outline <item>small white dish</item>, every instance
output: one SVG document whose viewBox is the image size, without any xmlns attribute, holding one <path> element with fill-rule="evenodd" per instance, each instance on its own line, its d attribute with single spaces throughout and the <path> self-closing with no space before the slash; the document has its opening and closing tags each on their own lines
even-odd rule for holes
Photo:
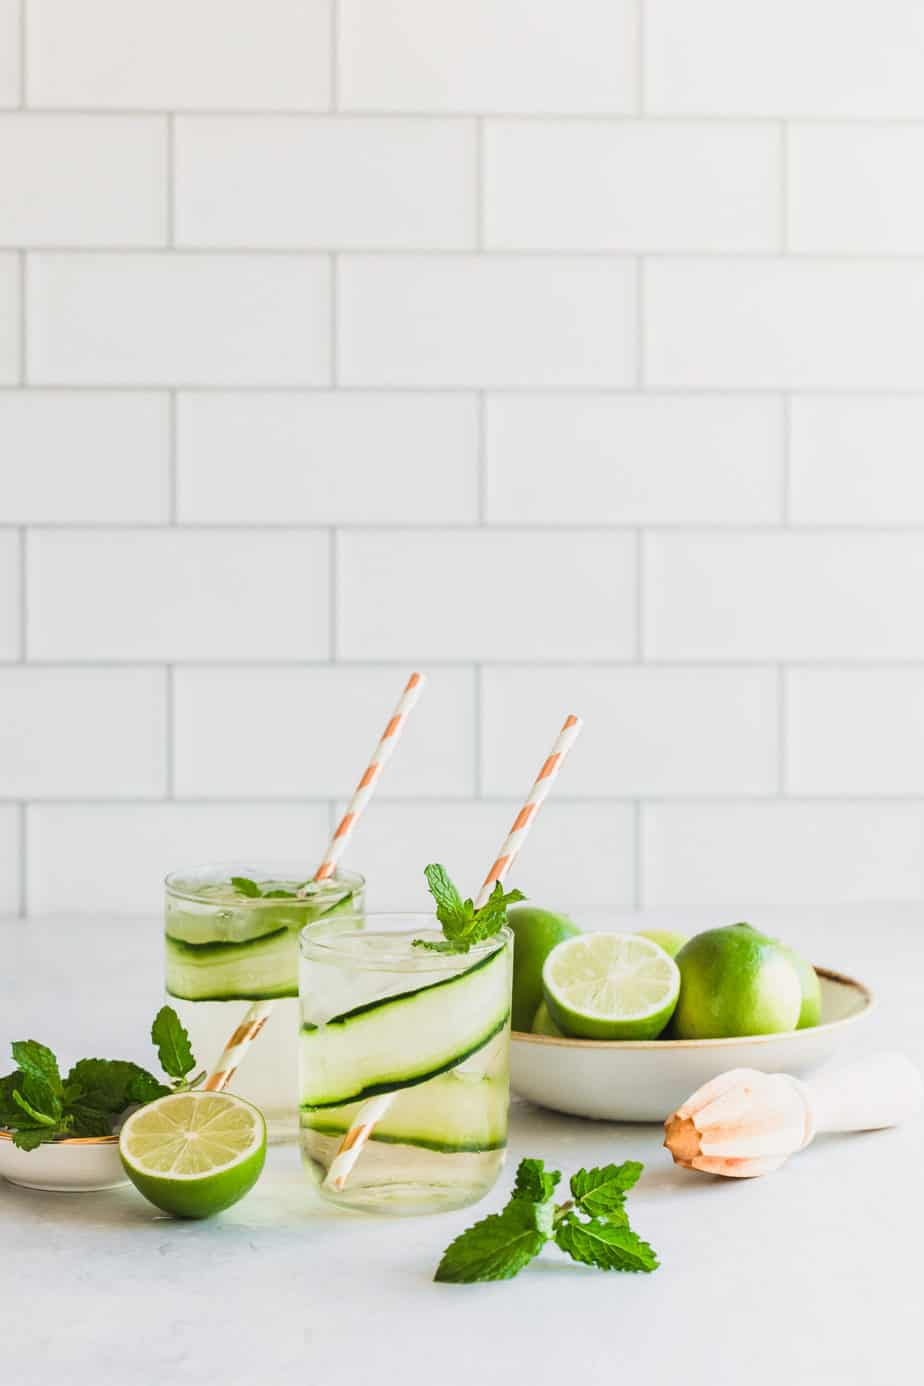
<svg viewBox="0 0 924 1386">
<path fill-rule="evenodd" d="M 115 1188 L 128 1182 L 120 1160 L 118 1138 L 114 1136 L 73 1139 L 44 1144 L 31 1151 L 24 1151 L 15 1146 L 8 1132 L 0 1130 L 0 1175 L 10 1182 L 27 1188 L 60 1192 L 94 1191 Z"/>
<path fill-rule="evenodd" d="M 836 1053 L 851 1025 L 870 1013 L 874 998 L 863 984 L 829 970 L 817 968 L 822 990 L 822 1021 L 818 1026 L 783 1034 L 704 1040 L 596 1041 L 535 1035 L 513 1031 L 511 1046 L 511 1084 L 518 1094 L 539 1105 L 565 1113 L 596 1119 L 630 1122 L 661 1122 L 699 1087 L 721 1073 L 740 1067 L 799 1075 L 818 1068 Z"/>
</svg>

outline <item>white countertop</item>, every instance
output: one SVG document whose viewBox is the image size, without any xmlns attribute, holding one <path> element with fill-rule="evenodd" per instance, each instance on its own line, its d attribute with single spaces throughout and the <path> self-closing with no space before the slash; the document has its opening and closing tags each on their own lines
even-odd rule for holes
<svg viewBox="0 0 924 1386">
<path fill-rule="evenodd" d="M 675 1169 L 660 1145 L 660 1128 L 597 1124 L 550 1114 L 518 1101 L 513 1107 L 510 1163 L 498 1189 L 475 1210 L 397 1221 L 319 1212 L 310 1206 L 295 1147 L 275 1148 L 256 1190 L 234 1209 L 206 1223 L 180 1223 L 161 1217 L 130 1188 L 87 1195 L 42 1194 L 0 1183 L 1 1380 L 11 1386 L 193 1386 L 308 1383 L 323 1386 L 395 1381 L 403 1386 L 565 1386 L 573 1380 L 641 1386 L 845 1386 L 891 1386 L 914 1375 L 920 1360 L 921 1237 L 924 1232 L 924 1125 L 920 1116 L 899 1131 L 820 1139 L 777 1174 L 758 1181 L 719 1181 Z M 145 1031 L 160 1000 L 160 934 L 156 922 L 71 920 L 1 924 L 0 1054 L 13 1039 L 31 1036 L 53 1044 L 65 1062 L 93 1052 L 151 1062 Z M 631 1200 L 633 1222 L 662 1258 L 662 1268 L 649 1277 L 602 1273 L 572 1264 L 551 1247 L 513 1282 L 463 1287 L 435 1285 L 431 1278 L 443 1248 L 464 1226 L 502 1205 L 516 1159 L 529 1153 L 565 1170 L 625 1158 L 643 1159 L 647 1168 Z M 876 991 L 880 1005 L 868 1022 L 852 1029 L 847 1054 L 900 1047 L 924 1068 L 924 904 L 752 911 L 753 923 L 771 925 L 815 961 L 857 976 Z M 730 922 L 729 912 L 698 910 L 689 927 Z M 608 923 L 639 927 L 634 917 L 613 914 Z"/>
</svg>

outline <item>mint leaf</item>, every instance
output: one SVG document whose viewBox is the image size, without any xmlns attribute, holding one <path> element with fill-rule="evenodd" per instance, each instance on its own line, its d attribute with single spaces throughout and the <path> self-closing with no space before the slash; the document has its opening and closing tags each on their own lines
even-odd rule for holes
<svg viewBox="0 0 924 1386">
<path fill-rule="evenodd" d="M 561 1177 L 560 1171 L 546 1171 L 542 1159 L 523 1159 L 518 1166 L 513 1193 L 513 1197 L 540 1203 L 546 1202 L 552 1197 Z"/>
<path fill-rule="evenodd" d="M 643 1165 L 635 1161 L 629 1161 L 619 1165 L 613 1164 L 587 1170 L 582 1168 L 570 1179 L 570 1190 L 575 1201 L 583 1211 L 592 1216 L 605 1216 L 623 1207 L 626 1194 L 637 1182 L 643 1170 Z"/>
<path fill-rule="evenodd" d="M 175 1011 L 170 1006 L 163 1006 L 152 1023 L 151 1038 L 157 1048 L 160 1062 L 164 1072 L 176 1079 L 183 1079 L 196 1066 L 188 1034 L 182 1025 Z"/>
<path fill-rule="evenodd" d="M 14 1103 L 30 1118 L 30 1124 L 53 1128 L 57 1126 L 60 1112 L 52 1114 L 41 1110 L 41 1106 L 34 1106 L 18 1089 L 14 1089 L 12 1095 Z M 53 1098 L 49 1088 L 48 1093 Z"/>
<path fill-rule="evenodd" d="M 436 904 L 436 916 L 443 927 L 444 941 L 414 940 L 414 945 L 441 952 L 467 952 L 474 944 L 484 941 L 497 933 L 506 922 L 506 910 L 509 905 L 526 898 L 518 889 L 505 893 L 500 882 L 496 882 L 489 899 L 477 911 L 471 899 L 463 899 L 442 865 L 430 864 L 425 869 L 429 889 Z"/>
<path fill-rule="evenodd" d="M 263 892 L 262 899 L 298 899 L 297 893 L 282 889 L 276 889 Z"/>
<path fill-rule="evenodd" d="M 511 1279 L 540 1252 L 548 1239 L 548 1232 L 542 1226 L 543 1207 L 515 1197 L 501 1213 L 488 1216 L 464 1232 L 452 1242 L 445 1252 L 435 1275 L 435 1281 L 462 1283 Z"/>
<path fill-rule="evenodd" d="M 111 1136 L 113 1129 L 113 1115 L 109 1112 L 79 1103 L 75 1103 L 67 1108 L 67 1119 L 69 1123 L 67 1135 L 77 1137 Z"/>
<path fill-rule="evenodd" d="M 29 1127 L 22 1127 L 12 1132 L 12 1141 L 15 1146 L 26 1151 L 31 1151 L 43 1143 L 47 1143 L 55 1139 L 55 1132 L 49 1128 Z"/>
<path fill-rule="evenodd" d="M 159 1081 L 145 1069 L 129 1061 L 88 1058 L 79 1061 L 68 1073 L 65 1083 L 65 1104 L 69 1111 L 77 1104 L 106 1113 L 117 1114 L 133 1103 L 145 1104 L 169 1093 L 171 1089 Z"/>
<path fill-rule="evenodd" d="M 0 1127 L 8 1127 L 16 1123 L 21 1115 L 21 1111 L 13 1099 L 13 1089 L 21 1087 L 24 1077 L 19 1069 L 8 1075 L 0 1078 Z"/>
<path fill-rule="evenodd" d="M 33 1040 L 16 1041 L 12 1045 L 13 1057 L 19 1068 L 27 1078 L 32 1078 L 46 1083 L 54 1093 L 61 1094 L 62 1083 L 56 1057 L 49 1048 Z"/>
<path fill-rule="evenodd" d="M 231 876 L 230 881 L 231 885 L 241 894 L 250 898 L 259 898 L 261 895 L 260 887 L 251 879 L 238 876 Z"/>
<path fill-rule="evenodd" d="M 458 930 L 465 927 L 472 917 L 473 909 L 471 902 L 465 902 L 443 866 L 439 864 L 426 865 L 425 872 L 429 890 L 436 906 L 436 917 L 443 926 L 448 938 L 451 930 Z"/>
<path fill-rule="evenodd" d="M 494 935 L 506 924 L 507 908 L 511 905 L 527 898 L 518 888 L 505 893 L 502 884 L 498 881 L 487 901 L 474 915 L 473 926 L 468 937 L 470 943 L 481 942 Z"/>
<path fill-rule="evenodd" d="M 659 1263 L 651 1247 L 639 1239 L 629 1226 L 625 1214 L 605 1220 L 596 1217 L 582 1223 L 573 1213 L 568 1213 L 555 1227 L 555 1240 L 560 1249 L 577 1261 L 605 1270 L 648 1272 L 655 1270 Z"/>
</svg>

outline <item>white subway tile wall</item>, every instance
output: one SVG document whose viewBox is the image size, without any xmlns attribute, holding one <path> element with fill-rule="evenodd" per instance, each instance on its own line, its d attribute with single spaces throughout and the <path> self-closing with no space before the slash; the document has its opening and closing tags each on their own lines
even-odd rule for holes
<svg viewBox="0 0 924 1386">
<path fill-rule="evenodd" d="M 436 857 L 474 889 L 567 711 L 582 712 L 587 725 L 522 858 L 516 884 L 553 906 L 714 905 L 721 922 L 737 904 L 899 898 L 924 894 L 924 198 L 924 12 L 918 0 L 532 0 L 0 0 L 0 915 L 156 911 L 163 873 L 198 859 L 316 857 L 411 667 L 432 679 L 351 853 L 377 907 L 425 906 L 421 867 Z"/>
</svg>

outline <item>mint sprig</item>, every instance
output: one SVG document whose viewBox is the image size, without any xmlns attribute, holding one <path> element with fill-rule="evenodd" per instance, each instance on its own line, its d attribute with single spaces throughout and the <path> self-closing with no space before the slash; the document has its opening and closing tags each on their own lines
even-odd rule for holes
<svg viewBox="0 0 924 1386">
<path fill-rule="evenodd" d="M 231 885 L 242 895 L 247 898 L 260 899 L 288 899 L 295 900 L 301 898 L 308 887 L 315 884 L 311 880 L 304 882 L 293 891 L 282 888 L 266 889 L 252 879 L 233 875 L 230 879 Z"/>
<path fill-rule="evenodd" d="M 33 1040 L 17 1041 L 12 1046 L 13 1057 L 18 1066 L 12 1073 L 0 1078 L 0 1126 L 10 1131 L 14 1144 L 24 1150 L 67 1137 L 97 1137 L 111 1134 L 117 1118 L 129 1107 L 146 1104 L 159 1097 L 195 1086 L 205 1075 L 187 1078 L 196 1065 L 187 1034 L 174 1010 L 165 1006 L 158 1012 L 152 1027 L 152 1039 L 157 1047 L 162 1069 L 172 1082 L 165 1084 L 144 1068 L 127 1060 L 82 1059 L 62 1078 L 56 1056 L 49 1048 Z"/>
<path fill-rule="evenodd" d="M 443 929 L 444 939 L 439 941 L 415 939 L 414 946 L 440 952 L 467 952 L 474 945 L 493 937 L 505 924 L 509 905 L 525 899 L 525 895 L 516 889 L 505 893 L 500 882 L 496 882 L 493 891 L 484 905 L 476 909 L 472 898 L 464 899 L 441 864 L 430 864 L 424 869 L 428 887 L 436 905 L 435 914 Z"/>
<path fill-rule="evenodd" d="M 513 1192 L 505 1208 L 475 1224 L 450 1243 L 436 1271 L 435 1281 L 469 1283 L 513 1278 L 551 1242 L 577 1262 L 605 1270 L 652 1272 L 660 1264 L 652 1248 L 632 1231 L 624 1205 L 626 1193 L 634 1186 L 643 1168 L 637 1161 L 580 1171 L 569 1181 L 573 1198 L 555 1206 L 553 1196 L 561 1177 L 560 1171 L 546 1171 L 542 1160 L 525 1159 L 518 1168 Z"/>
</svg>

